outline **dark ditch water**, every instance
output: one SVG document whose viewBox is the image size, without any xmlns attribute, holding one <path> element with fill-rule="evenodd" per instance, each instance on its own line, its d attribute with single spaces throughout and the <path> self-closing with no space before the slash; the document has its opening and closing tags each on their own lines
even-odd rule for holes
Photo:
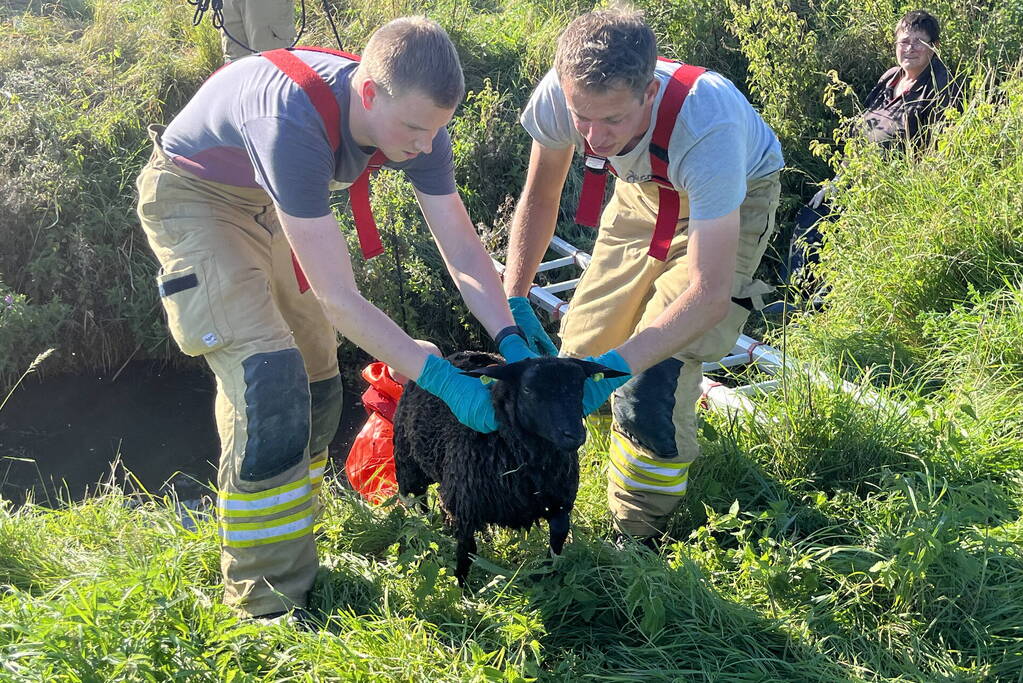
<svg viewBox="0 0 1023 683">
<path fill-rule="evenodd" d="M 112 462 L 120 462 L 115 479 L 124 482 L 126 470 L 149 492 L 161 492 L 173 487 L 183 501 L 208 495 L 207 483 L 215 480 L 219 445 L 213 418 L 214 378 L 200 369 L 181 370 L 150 362 L 133 362 L 114 379 L 107 375 L 91 374 L 48 377 L 41 380 L 29 375 L 0 412 L 0 497 L 21 505 L 30 492 L 35 502 L 55 506 L 66 500 L 79 500 L 110 477 Z M 358 398 L 364 386 L 346 387 L 345 403 L 340 425 L 330 449 L 337 469 L 342 465 L 352 441 L 365 420 L 365 412 Z"/>
</svg>

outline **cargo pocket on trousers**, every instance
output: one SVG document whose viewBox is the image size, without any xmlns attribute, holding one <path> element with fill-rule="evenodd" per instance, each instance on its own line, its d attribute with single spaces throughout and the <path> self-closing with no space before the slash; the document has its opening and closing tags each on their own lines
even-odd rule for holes
<svg viewBox="0 0 1023 683">
<path fill-rule="evenodd" d="M 157 275 L 157 282 L 162 303 L 167 315 L 168 324 L 171 334 L 183 353 L 190 356 L 198 356 L 218 350 L 230 342 L 226 334 L 228 328 L 217 312 L 222 309 L 219 285 L 214 275 L 215 269 L 212 255 L 195 259 L 185 259 L 170 264 Z"/>
</svg>

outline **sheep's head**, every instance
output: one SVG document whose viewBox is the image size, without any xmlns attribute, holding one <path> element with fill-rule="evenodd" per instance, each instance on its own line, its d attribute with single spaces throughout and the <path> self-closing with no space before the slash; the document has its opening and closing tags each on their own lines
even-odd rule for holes
<svg viewBox="0 0 1023 683">
<path fill-rule="evenodd" d="M 584 383 L 587 378 L 602 374 L 607 377 L 616 377 L 624 374 L 595 362 L 568 358 L 539 357 L 508 364 L 464 371 L 465 374 L 495 381 L 493 388 L 493 399 L 499 422 L 511 421 L 515 428 L 529 432 L 551 443 L 560 450 L 577 450 L 585 440 L 582 405 Z"/>
</svg>

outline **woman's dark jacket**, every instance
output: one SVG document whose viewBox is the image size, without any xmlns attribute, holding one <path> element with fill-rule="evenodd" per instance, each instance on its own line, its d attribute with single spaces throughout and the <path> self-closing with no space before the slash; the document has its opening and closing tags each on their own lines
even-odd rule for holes
<svg viewBox="0 0 1023 683">
<path fill-rule="evenodd" d="M 864 101 L 866 110 L 860 117 L 861 129 L 870 140 L 887 147 L 901 141 L 925 142 L 927 138 L 927 126 L 940 117 L 945 108 L 959 105 L 960 93 L 959 88 L 940 59 L 935 55 L 913 85 L 901 97 L 895 98 L 895 86 L 903 75 L 901 67 L 895 66 L 884 73 Z"/>
</svg>

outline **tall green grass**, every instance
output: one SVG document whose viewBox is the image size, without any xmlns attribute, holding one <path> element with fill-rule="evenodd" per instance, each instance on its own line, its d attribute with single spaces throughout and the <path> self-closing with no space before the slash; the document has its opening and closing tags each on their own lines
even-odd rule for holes
<svg viewBox="0 0 1023 683">
<path fill-rule="evenodd" d="M 825 225 L 826 239 L 819 271 L 829 289 L 826 312 L 802 320 L 793 340 L 808 339 L 799 349 L 821 344 L 834 356 L 844 353 L 862 363 L 878 363 L 890 358 L 912 363 L 929 354 L 923 323 L 967 301 L 973 293 L 989 294 L 1019 280 L 1023 269 L 1023 233 L 1017 218 L 1023 208 L 1023 200 L 1015 189 L 1023 179 L 1020 142 L 1023 138 L 1023 81 L 1015 77 L 998 85 L 976 81 L 963 114 L 950 113 L 934 145 L 919 157 L 909 154 L 892 156 L 874 147 L 850 141 L 835 200 L 839 220 Z"/>
<path fill-rule="evenodd" d="M 1009 469 L 1021 466 L 1021 414 L 1018 341 L 1021 328 L 1018 284 L 1023 276 L 1023 230 L 1018 219 L 1023 207 L 1017 188 L 1023 179 L 1020 142 L 1023 137 L 1023 81 L 1015 76 L 1001 82 L 975 79 L 963 113 L 949 112 L 932 145 L 917 155 L 887 155 L 871 147 L 849 143 L 836 202 L 838 219 L 825 225 L 826 236 L 819 272 L 828 289 L 826 309 L 820 314 L 800 317 L 786 332 L 787 349 L 798 357 L 820 357 L 850 378 L 867 373 L 876 381 L 893 387 L 931 411 L 929 420 L 962 455 L 960 461 L 987 460 L 990 467 Z"/>
<path fill-rule="evenodd" d="M 1023 646 L 1023 520 L 1019 505 L 1023 476 L 988 469 L 967 477 L 949 468 L 939 434 L 925 431 L 905 442 L 916 416 L 894 409 L 863 406 L 839 388 L 795 383 L 749 417 L 706 416 L 703 458 L 667 548 L 658 556 L 638 547 L 612 545 L 603 491 L 606 445 L 602 430 L 595 431 L 582 457 L 583 477 L 571 541 L 560 559 L 546 561 L 546 533 L 495 531 L 485 537 L 466 592 L 453 579 L 454 541 L 444 532 L 436 502 L 425 516 L 396 507 L 369 509 L 344 490 L 329 487 L 318 537 L 322 564 L 310 605 L 323 624 L 310 632 L 238 621 L 221 605 L 215 524 L 200 516 L 197 528 L 181 524 L 174 501 L 112 487 L 82 503 L 55 510 L 32 506 L 0 510 L 0 624 L 0 670 L 8 680 L 498 680 L 808 680 L 1018 680 Z"/>
<path fill-rule="evenodd" d="M 694 468 L 689 491 L 662 554 L 613 545 L 603 490 L 607 448 L 606 425 L 594 421 L 582 460 L 582 480 L 571 540 L 561 558 L 546 560 L 546 533 L 495 530 L 485 536 L 466 591 L 453 578 L 454 540 L 446 534 L 435 500 L 424 516 L 395 505 L 370 509 L 345 490 L 328 485 L 318 539 L 322 565 L 310 604 L 321 623 L 311 631 L 239 621 L 221 605 L 216 526 L 203 515 L 184 525 L 176 501 L 109 485 L 88 500 L 55 510 L 36 506 L 0 510 L 0 660 L 8 680 L 604 680 L 705 681 L 1018 680 L 1023 649 L 1023 472 L 966 453 L 947 437 L 974 419 L 965 413 L 943 415 L 903 402 L 904 392 L 884 392 L 872 405 L 856 399 L 875 389 L 868 379 L 853 392 L 795 373 L 751 415 L 705 415 L 701 436 L 705 455 Z"/>
</svg>

